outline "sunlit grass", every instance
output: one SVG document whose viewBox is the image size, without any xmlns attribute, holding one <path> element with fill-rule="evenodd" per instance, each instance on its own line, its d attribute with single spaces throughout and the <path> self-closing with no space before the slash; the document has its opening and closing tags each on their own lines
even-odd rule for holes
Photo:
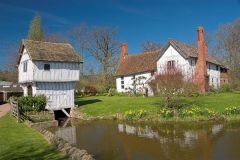
<svg viewBox="0 0 240 160">
<path fill-rule="evenodd" d="M 40 133 L 22 123 L 18 123 L 17 124 L 16 119 L 12 118 L 9 114 L 1 118 L 0 119 L 0 159 L 6 160 L 13 159 L 24 159 L 22 160 L 31 159 L 40 159 L 59 160 L 68 159 L 61 154 L 61 153 L 56 150 L 56 148 L 48 144 L 48 143 Z"/>
<path fill-rule="evenodd" d="M 123 113 L 130 110 L 140 110 L 140 109 L 153 111 L 157 110 L 163 106 L 163 97 L 150 97 L 146 98 L 142 97 L 112 96 L 113 97 L 103 96 L 91 96 L 89 97 L 76 97 L 76 104 L 78 104 L 81 112 L 85 113 L 91 116 L 106 116 L 118 113 Z M 240 93 L 218 93 L 203 96 L 193 97 L 181 97 L 182 101 L 188 106 L 195 104 L 199 106 L 199 107 L 208 108 L 218 112 L 221 112 L 225 110 L 225 108 L 235 106 L 240 106 Z"/>
</svg>

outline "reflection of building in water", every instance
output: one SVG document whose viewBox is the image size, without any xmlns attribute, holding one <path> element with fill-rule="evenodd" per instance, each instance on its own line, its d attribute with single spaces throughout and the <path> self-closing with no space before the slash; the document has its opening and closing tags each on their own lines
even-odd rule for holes
<svg viewBox="0 0 240 160">
<path fill-rule="evenodd" d="M 222 131 L 223 129 L 223 124 L 218 124 L 220 125 L 214 125 L 212 128 L 212 134 L 215 135 Z"/>
<path fill-rule="evenodd" d="M 201 141 L 201 140 L 203 137 L 203 133 L 204 131 L 204 137 L 208 136 L 208 135 L 207 131 L 201 130 L 203 131 L 196 130 L 187 130 L 183 132 L 181 136 L 173 136 L 175 135 L 179 135 L 179 133 L 177 133 L 177 130 L 173 129 L 171 131 L 173 135 L 171 136 L 168 134 L 165 135 L 163 132 L 165 130 L 161 130 L 162 132 L 155 131 L 150 127 L 146 125 L 145 127 L 137 126 L 126 125 L 122 124 L 118 124 L 118 131 L 122 133 L 125 133 L 131 135 L 137 135 L 138 137 L 142 137 L 152 139 L 158 139 L 161 144 L 172 143 L 170 142 L 177 144 L 181 147 L 189 147 L 193 146 L 196 141 Z M 217 125 L 214 125 L 210 128 L 211 130 L 212 135 L 216 135 L 223 130 L 223 125 L 221 124 Z"/>
<path fill-rule="evenodd" d="M 73 126 L 72 127 L 60 128 L 56 131 L 56 135 L 61 138 L 70 143 L 70 144 L 74 144 L 75 146 L 76 142 L 76 128 L 77 127 Z"/>
</svg>

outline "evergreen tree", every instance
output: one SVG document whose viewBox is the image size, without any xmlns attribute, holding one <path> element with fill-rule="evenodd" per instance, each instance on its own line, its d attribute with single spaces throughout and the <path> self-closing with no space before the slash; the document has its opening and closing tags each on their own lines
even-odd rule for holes
<svg viewBox="0 0 240 160">
<path fill-rule="evenodd" d="M 32 21 L 30 25 L 28 35 L 28 39 L 41 41 L 42 40 L 44 39 L 43 31 L 41 27 L 41 17 L 39 16 L 35 16 Z"/>
</svg>

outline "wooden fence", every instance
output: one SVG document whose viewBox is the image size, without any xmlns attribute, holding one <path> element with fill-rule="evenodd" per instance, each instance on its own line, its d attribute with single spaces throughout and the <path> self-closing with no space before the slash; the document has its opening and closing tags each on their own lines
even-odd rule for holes
<svg viewBox="0 0 240 160">
<path fill-rule="evenodd" d="M 27 119 L 29 118 L 25 115 L 23 113 L 20 106 L 19 107 L 18 102 L 14 101 L 12 101 L 10 102 L 12 107 L 11 108 L 11 112 L 12 116 L 16 118 L 17 120 L 17 122 L 22 122 Z"/>
<path fill-rule="evenodd" d="M 4 102 L 4 97 L 2 96 L 4 96 L 2 91 L 1 93 L 0 91 L 0 104 Z"/>
</svg>

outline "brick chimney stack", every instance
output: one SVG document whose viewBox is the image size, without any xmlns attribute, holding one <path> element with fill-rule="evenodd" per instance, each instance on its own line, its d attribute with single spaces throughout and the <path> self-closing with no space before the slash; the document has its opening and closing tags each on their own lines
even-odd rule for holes
<svg viewBox="0 0 240 160">
<path fill-rule="evenodd" d="M 120 59 L 120 63 L 122 63 L 124 61 L 125 57 L 127 54 L 126 48 L 126 44 L 124 41 L 121 45 L 121 50 Z"/>
<path fill-rule="evenodd" d="M 204 93 L 206 92 L 208 82 L 207 81 L 207 69 L 206 62 L 207 50 L 208 50 L 204 40 L 204 36 L 203 29 L 202 27 L 198 27 L 197 31 L 198 33 L 197 50 L 197 57 L 198 55 L 197 61 L 195 66 L 194 77 L 194 83 L 196 83 L 198 87 L 199 91 L 199 92 Z"/>
</svg>

